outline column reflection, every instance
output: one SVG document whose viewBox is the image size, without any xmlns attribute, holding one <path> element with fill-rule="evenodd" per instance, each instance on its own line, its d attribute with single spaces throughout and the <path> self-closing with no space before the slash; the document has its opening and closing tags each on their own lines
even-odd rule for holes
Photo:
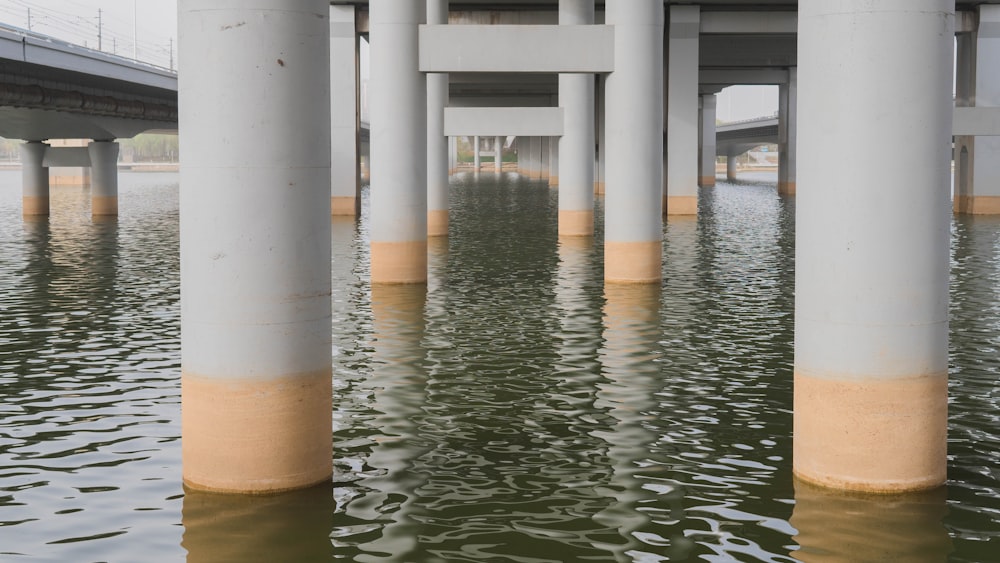
<svg viewBox="0 0 1000 563">
<path fill-rule="evenodd" d="M 426 373 L 424 345 L 425 325 L 424 315 L 427 287 L 422 284 L 377 284 L 372 287 L 372 305 L 374 336 L 373 370 L 369 379 L 362 385 L 371 393 L 373 418 L 368 423 L 377 432 L 371 437 L 374 443 L 365 465 L 366 477 L 357 484 L 369 490 L 366 494 L 346 507 L 346 515 L 365 521 L 379 523 L 379 528 L 371 531 L 372 539 L 359 546 L 361 550 L 353 560 L 364 562 L 411 561 L 417 548 L 419 523 L 413 518 L 417 490 L 425 481 L 424 476 L 414 469 L 414 463 L 428 448 L 428 442 L 419 435 L 419 416 L 425 400 Z"/>
<path fill-rule="evenodd" d="M 615 502 L 593 518 L 599 522 L 617 530 L 622 544 L 607 547 L 618 561 L 632 561 L 638 551 L 648 547 L 636 539 L 636 533 L 649 524 L 651 518 L 640 510 L 640 504 L 654 496 L 643 488 L 641 461 L 649 457 L 649 446 L 657 440 L 647 423 L 653 418 L 650 412 L 655 406 L 654 395 L 659 389 L 660 366 L 657 361 L 662 355 L 659 343 L 660 285 L 634 284 L 605 284 L 604 344 L 600 352 L 604 382 L 598 384 L 596 408 L 606 411 L 614 421 L 613 427 L 594 433 L 606 441 L 612 472 L 607 494 Z"/>
<path fill-rule="evenodd" d="M 933 563 L 946 561 L 952 550 L 951 540 L 942 522 L 947 512 L 947 489 L 943 486 L 928 492 L 900 495 L 875 495 L 853 494 L 817 487 L 796 479 L 795 486 L 795 505 L 790 522 L 799 532 L 795 539 L 801 548 L 790 555 L 806 563 L 854 563 L 896 561 L 905 561 L 909 563 Z"/>
<path fill-rule="evenodd" d="M 182 510 L 182 523 L 184 530 L 181 546 L 188 551 L 188 563 L 228 561 L 325 561 L 333 559 L 334 553 L 330 538 L 335 507 L 332 482 L 311 488 L 273 495 L 216 494 L 185 488 Z"/>
</svg>

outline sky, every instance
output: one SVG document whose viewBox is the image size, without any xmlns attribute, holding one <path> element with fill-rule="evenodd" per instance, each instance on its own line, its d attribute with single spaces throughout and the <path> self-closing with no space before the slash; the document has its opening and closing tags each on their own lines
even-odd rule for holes
<svg viewBox="0 0 1000 563">
<path fill-rule="evenodd" d="M 93 48 L 98 47 L 98 10 L 101 9 L 101 49 L 107 52 L 115 52 L 120 55 L 133 57 L 133 38 L 137 38 L 137 55 L 140 60 L 166 67 L 170 66 L 170 43 L 173 39 L 173 58 L 176 63 L 177 12 L 176 0 L 0 0 L 0 23 L 28 29 L 28 14 L 30 9 L 32 30 Z"/>
<path fill-rule="evenodd" d="M 133 37 L 138 37 L 136 54 L 140 60 L 166 67 L 171 67 L 171 41 L 173 41 L 173 63 L 176 64 L 177 13 L 176 0 L 0 0 L 0 22 L 22 28 L 28 28 L 28 13 L 30 8 L 32 30 L 94 48 L 98 47 L 98 8 L 101 12 L 101 50 L 131 57 L 133 53 Z M 776 86 L 738 86 L 725 89 L 717 97 L 717 118 L 725 122 L 770 115 L 777 111 L 778 93 Z"/>
</svg>

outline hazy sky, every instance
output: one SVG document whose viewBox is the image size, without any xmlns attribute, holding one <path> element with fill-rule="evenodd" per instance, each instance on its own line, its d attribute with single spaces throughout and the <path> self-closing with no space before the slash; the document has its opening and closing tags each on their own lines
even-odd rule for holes
<svg viewBox="0 0 1000 563">
<path fill-rule="evenodd" d="M 135 35 L 138 41 L 138 59 L 168 67 L 170 59 L 170 40 L 174 41 L 174 57 L 176 61 L 176 0 L 0 0 L 0 21 L 6 24 L 24 28 L 28 28 L 28 13 L 30 8 L 32 30 L 96 48 L 98 44 L 98 9 L 101 9 L 101 48 L 105 51 L 131 57 L 133 52 L 133 13 Z"/>
<path fill-rule="evenodd" d="M 101 9 L 101 49 L 131 57 L 133 52 L 133 13 L 138 46 L 138 59 L 164 66 L 170 66 L 170 43 L 173 39 L 174 59 L 176 63 L 176 47 L 177 27 L 176 0 L 0 0 L 0 22 L 27 29 L 29 7 L 32 30 L 96 48 L 98 43 L 98 9 Z M 741 86 L 728 88 L 718 95 L 717 117 L 724 121 L 747 119 L 771 114 L 777 110 L 777 86 Z"/>
</svg>

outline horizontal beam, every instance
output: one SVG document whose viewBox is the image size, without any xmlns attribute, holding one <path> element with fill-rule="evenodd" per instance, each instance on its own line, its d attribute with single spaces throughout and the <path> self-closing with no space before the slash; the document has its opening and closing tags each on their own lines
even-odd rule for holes
<svg viewBox="0 0 1000 563">
<path fill-rule="evenodd" d="M 88 147 L 55 147 L 49 146 L 46 150 L 43 159 L 43 167 L 50 167 L 75 166 L 86 167 L 91 167 L 91 162 Z"/>
<path fill-rule="evenodd" d="M 704 69 L 699 72 L 699 84 L 731 85 L 773 85 L 786 84 L 788 80 L 788 71 L 783 69 Z"/>
<path fill-rule="evenodd" d="M 797 13 L 793 11 L 758 12 L 752 11 L 730 12 L 723 12 L 701 11 L 700 32 L 704 34 L 797 34 Z"/>
<path fill-rule="evenodd" d="M 563 109 L 558 107 L 497 107 L 459 108 L 449 107 L 444 109 L 444 135 L 449 136 L 561 136 L 563 132 Z"/>
<path fill-rule="evenodd" d="M 588 25 L 421 25 L 419 31 L 419 70 L 423 72 L 453 73 L 460 72 L 592 73 L 606 73 L 614 70 L 614 29 L 610 26 Z"/>
<path fill-rule="evenodd" d="M 953 117 L 953 135 L 963 135 L 996 136 L 1000 135 L 1000 107 L 955 107 Z"/>
</svg>

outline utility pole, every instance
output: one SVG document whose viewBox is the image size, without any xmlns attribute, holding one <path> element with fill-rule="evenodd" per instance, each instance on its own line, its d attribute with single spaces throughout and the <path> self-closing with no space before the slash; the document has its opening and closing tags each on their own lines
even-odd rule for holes
<svg viewBox="0 0 1000 563">
<path fill-rule="evenodd" d="M 31 9 L 29 6 L 27 9 L 27 27 L 30 32 L 32 30 Z"/>
<path fill-rule="evenodd" d="M 170 63 L 169 67 L 171 71 L 174 69 L 173 49 L 173 39 L 174 38 L 170 37 L 169 46 Z"/>
<path fill-rule="evenodd" d="M 98 36 L 97 34 L 98 42 L 98 51 L 102 51 L 102 9 L 99 8 L 98 11 Z"/>
<path fill-rule="evenodd" d="M 133 60 L 138 61 L 137 54 L 137 35 L 136 28 L 137 30 L 136 21 L 136 0 L 133 0 Z"/>
</svg>

